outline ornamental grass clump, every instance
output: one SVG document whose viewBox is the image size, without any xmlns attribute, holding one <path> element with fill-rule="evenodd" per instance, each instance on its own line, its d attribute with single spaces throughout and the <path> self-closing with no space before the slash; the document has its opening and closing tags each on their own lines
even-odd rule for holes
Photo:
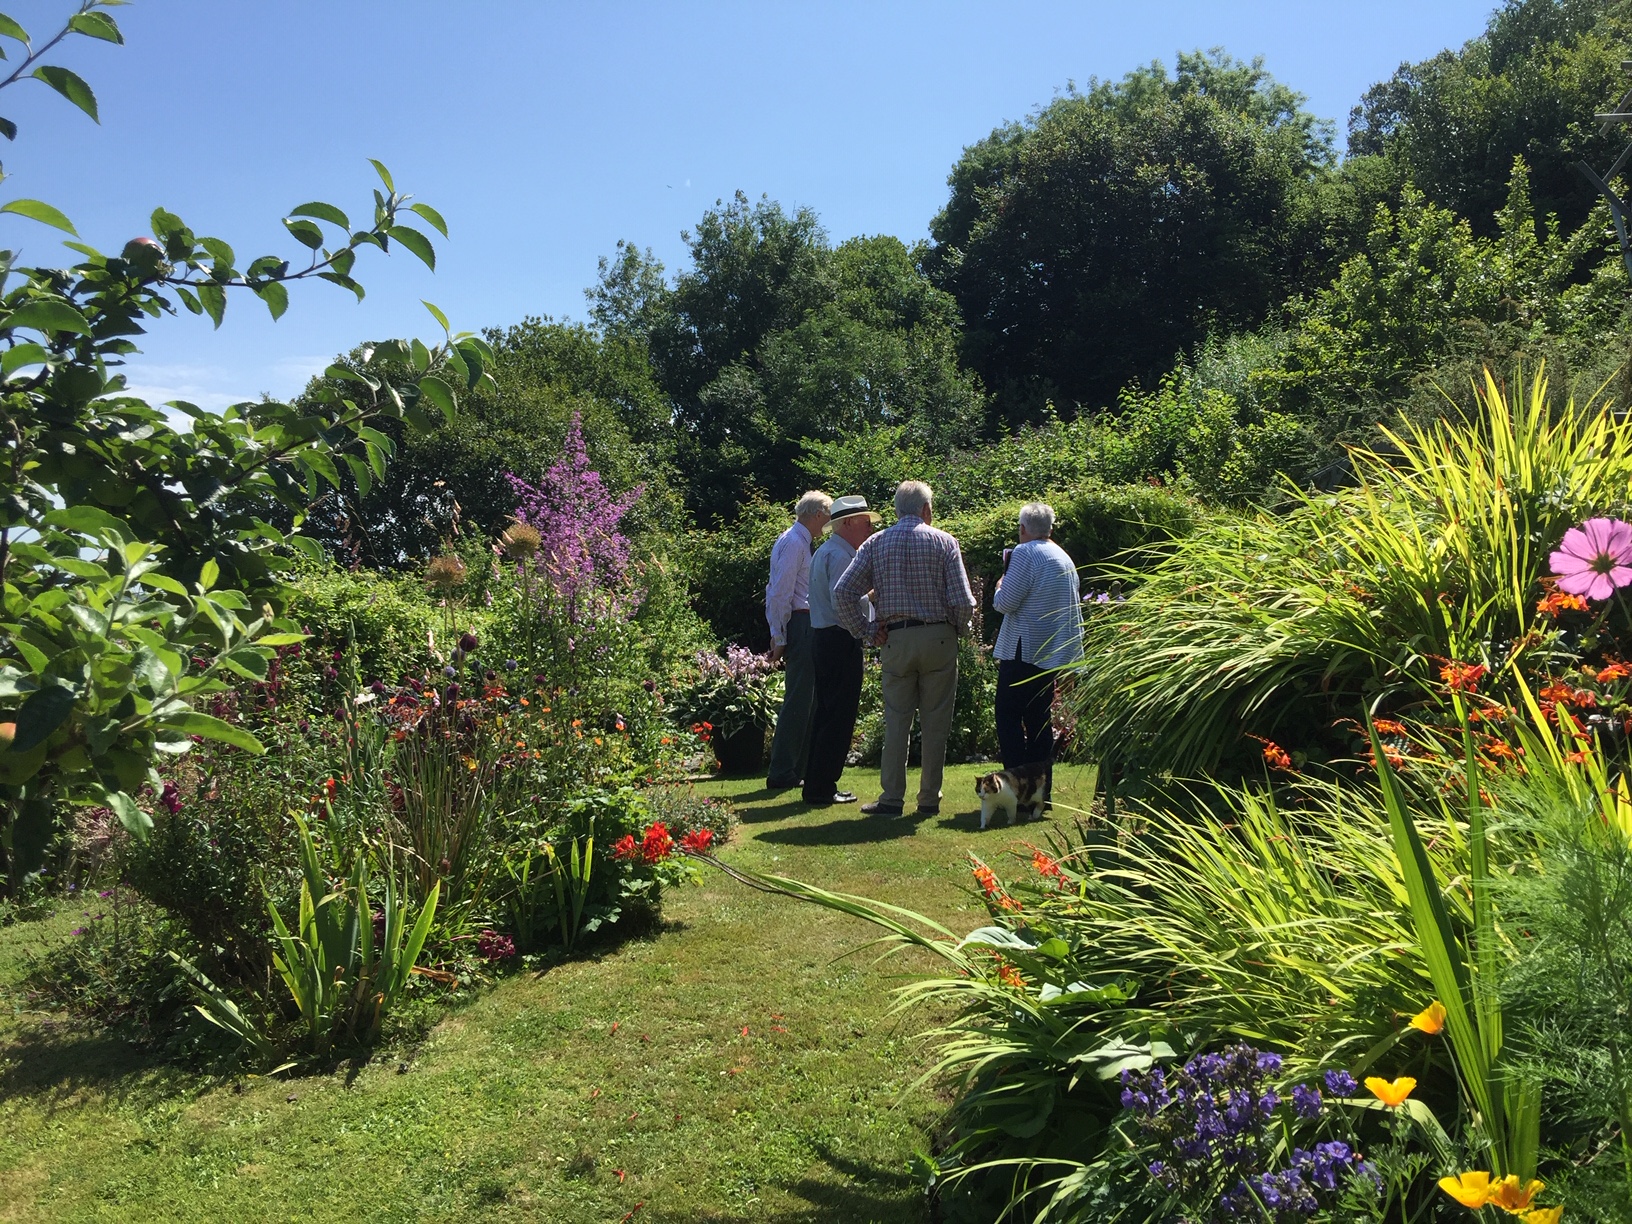
<svg viewBox="0 0 1632 1224">
<path fill-rule="evenodd" d="M 1522 400 L 1511 399 L 1487 372 L 1476 419 L 1407 426 L 1389 436 L 1390 452 L 1351 451 L 1358 486 L 1335 494 L 1306 493 L 1289 516 L 1218 520 L 1201 528 L 1146 574 L 1128 602 L 1089 619 L 1087 647 L 1075 688 L 1088 753 L 1106 763 L 1108 781 L 1258 771 L 1251 735 L 1273 741 L 1302 762 L 1325 766 L 1362 750 L 1344 724 L 1364 709 L 1453 719 L 1440 671 L 1450 662 L 1487 669 L 1486 690 L 1507 693 L 1515 675 L 1539 673 L 1575 652 L 1574 628 L 1551 619 L 1575 606 L 1562 604 L 1627 580 L 1625 538 L 1613 524 L 1632 494 L 1632 433 L 1605 406 L 1553 401 L 1543 371 Z"/>
</svg>

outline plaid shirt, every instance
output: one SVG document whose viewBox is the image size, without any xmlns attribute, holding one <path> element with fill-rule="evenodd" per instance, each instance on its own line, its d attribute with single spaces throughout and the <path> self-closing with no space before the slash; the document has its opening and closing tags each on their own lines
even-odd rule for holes
<svg viewBox="0 0 1632 1224">
<path fill-rule="evenodd" d="M 871 589 L 876 623 L 882 625 L 905 619 L 949 623 L 961 630 L 967 625 L 975 604 L 957 541 L 949 534 L 926 524 L 915 515 L 909 515 L 865 541 L 835 587 L 834 602 L 839 623 L 855 637 L 863 637 L 867 629 L 865 606 L 861 598 Z"/>
</svg>

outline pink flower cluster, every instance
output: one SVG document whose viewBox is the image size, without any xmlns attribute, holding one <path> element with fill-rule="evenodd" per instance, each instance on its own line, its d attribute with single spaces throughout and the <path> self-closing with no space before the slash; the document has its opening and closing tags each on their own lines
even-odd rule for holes
<svg viewBox="0 0 1632 1224">
<path fill-rule="evenodd" d="M 580 415 L 575 412 L 569 427 L 561 457 L 536 486 L 508 472 L 505 476 L 517 498 L 517 519 L 539 531 L 540 543 L 537 559 L 558 594 L 571 603 L 597 592 L 617 593 L 629 564 L 629 540 L 619 531 L 620 520 L 641 495 L 645 486 L 638 486 L 616 499 L 609 494 L 599 473 L 591 466 L 584 443 Z"/>
</svg>

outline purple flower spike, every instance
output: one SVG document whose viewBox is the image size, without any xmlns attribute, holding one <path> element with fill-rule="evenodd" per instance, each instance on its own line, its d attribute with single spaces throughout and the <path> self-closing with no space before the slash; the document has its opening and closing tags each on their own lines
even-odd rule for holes
<svg viewBox="0 0 1632 1224">
<path fill-rule="evenodd" d="M 1619 588 L 1632 582 L 1632 524 L 1617 519 L 1593 518 L 1566 532 L 1559 548 L 1551 553 L 1549 561 L 1561 591 L 1595 600 L 1607 599 Z"/>
</svg>

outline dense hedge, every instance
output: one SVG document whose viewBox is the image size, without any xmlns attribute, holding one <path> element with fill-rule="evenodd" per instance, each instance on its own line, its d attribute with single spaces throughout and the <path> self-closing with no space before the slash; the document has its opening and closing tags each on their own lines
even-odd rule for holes
<svg viewBox="0 0 1632 1224">
<path fill-rule="evenodd" d="M 1080 568 L 1084 586 L 1110 577 L 1111 567 L 1137 550 L 1158 549 L 1192 533 L 1199 512 L 1194 502 L 1167 489 L 1145 484 L 1111 485 L 1088 484 L 1041 498 L 1054 507 L 1057 517 L 1054 538 Z M 1019 510 L 1024 503 L 1017 500 L 1000 503 L 981 513 L 957 515 L 938 523 L 959 540 L 971 581 L 982 581 L 985 611 L 991 612 L 990 592 L 1001 572 L 1003 549 L 1016 543 Z M 987 637 L 995 635 L 997 620 L 987 617 Z"/>
<path fill-rule="evenodd" d="M 455 606 L 450 612 L 435 605 L 419 575 L 396 575 L 328 566 L 302 571 L 295 581 L 297 592 L 288 611 L 320 645 L 337 648 L 354 639 L 363 681 L 381 679 L 393 684 L 402 674 L 423 674 L 430 657 L 426 646 L 429 634 L 442 644 L 467 628 L 482 629 L 486 609 Z"/>
</svg>

